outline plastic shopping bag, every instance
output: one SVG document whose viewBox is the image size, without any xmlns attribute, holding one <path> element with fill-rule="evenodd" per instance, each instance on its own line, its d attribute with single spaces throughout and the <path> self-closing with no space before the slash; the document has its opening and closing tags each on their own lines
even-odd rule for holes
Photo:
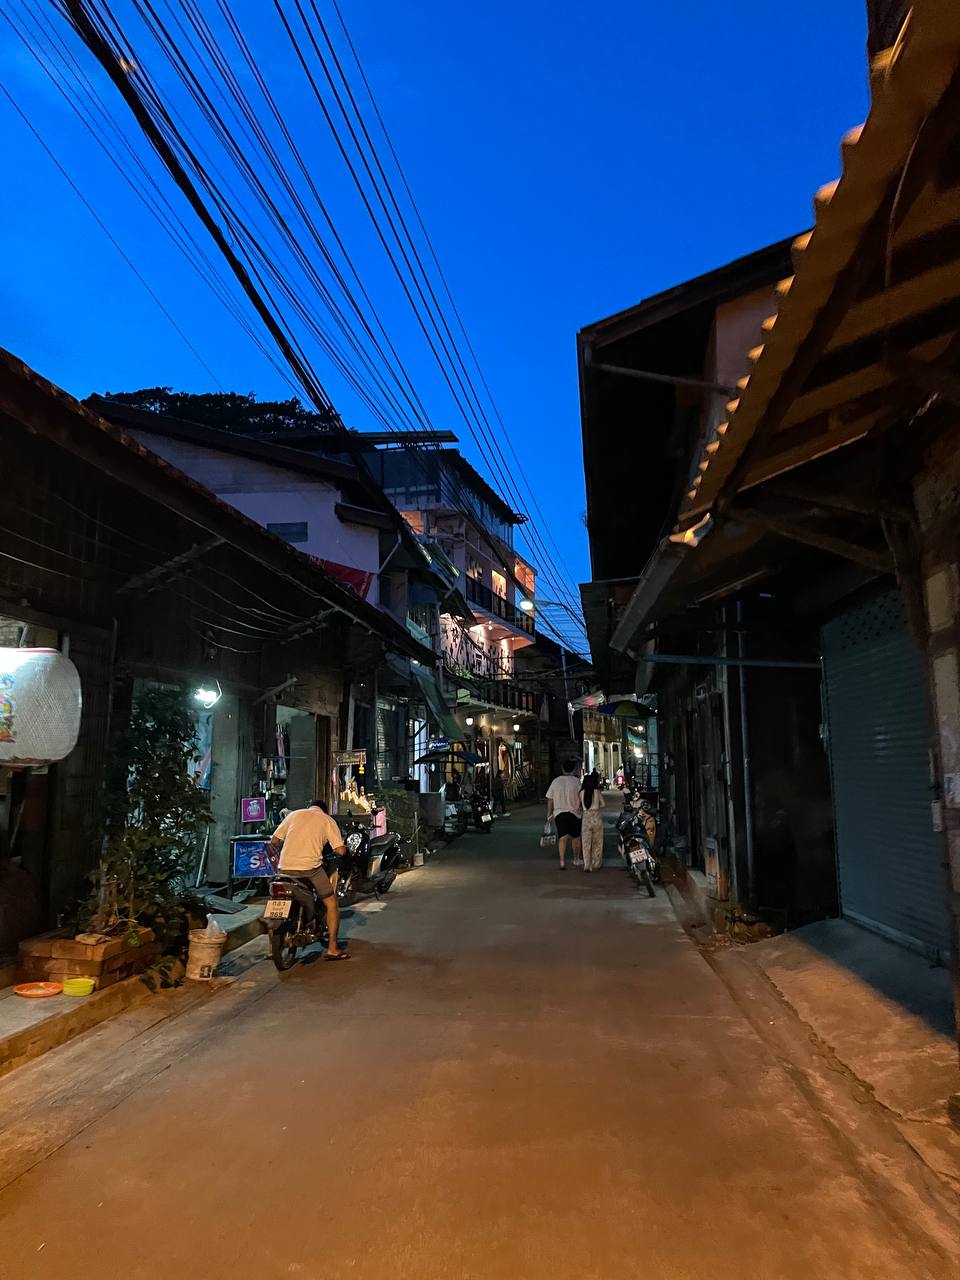
<svg viewBox="0 0 960 1280">
<path fill-rule="evenodd" d="M 557 838 L 554 824 L 551 820 L 547 820 L 544 825 L 543 832 L 540 839 L 540 847 L 545 848 L 552 847 L 556 845 Z"/>
</svg>

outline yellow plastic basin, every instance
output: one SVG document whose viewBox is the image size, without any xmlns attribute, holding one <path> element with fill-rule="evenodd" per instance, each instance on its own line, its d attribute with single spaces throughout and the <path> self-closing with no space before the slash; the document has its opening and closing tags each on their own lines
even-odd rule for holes
<svg viewBox="0 0 960 1280">
<path fill-rule="evenodd" d="M 76 997 L 88 996 L 93 993 L 96 983 L 95 978 L 79 976 L 81 977 L 70 977 L 63 980 L 62 987 L 64 995 Z"/>
</svg>

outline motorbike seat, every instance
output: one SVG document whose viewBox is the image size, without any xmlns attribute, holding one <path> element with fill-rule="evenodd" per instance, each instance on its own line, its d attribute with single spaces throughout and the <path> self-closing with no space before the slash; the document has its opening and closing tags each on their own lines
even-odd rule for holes
<svg viewBox="0 0 960 1280">
<path fill-rule="evenodd" d="M 369 847 L 372 849 L 382 848 L 392 843 L 396 840 L 396 836 L 392 834 L 389 833 L 373 837 L 369 840 Z"/>
</svg>

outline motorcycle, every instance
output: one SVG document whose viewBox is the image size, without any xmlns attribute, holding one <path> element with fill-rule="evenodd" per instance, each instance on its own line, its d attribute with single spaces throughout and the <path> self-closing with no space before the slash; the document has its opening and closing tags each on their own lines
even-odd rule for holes
<svg viewBox="0 0 960 1280">
<path fill-rule="evenodd" d="M 269 936 L 271 956 L 279 972 L 287 971 L 296 963 L 298 949 L 320 943 L 325 949 L 329 939 L 325 910 L 310 881 L 291 874 L 280 873 L 270 883 L 268 900 L 261 918 Z"/>
<path fill-rule="evenodd" d="M 648 840 L 641 830 L 635 830 L 625 843 L 625 859 L 628 869 L 638 884 L 645 887 L 650 898 L 655 897 L 655 882 L 659 877 L 659 867 Z"/>
<path fill-rule="evenodd" d="M 388 892 L 394 883 L 403 860 L 402 838 L 397 832 L 371 837 L 367 827 L 354 823 L 343 827 L 342 832 L 346 852 L 337 861 L 336 895 L 341 906 L 350 906 L 360 896 L 380 896 Z"/>
<path fill-rule="evenodd" d="M 616 823 L 618 849 L 626 867 L 637 883 L 645 887 L 650 897 L 655 896 L 654 883 L 660 879 L 659 863 L 654 853 L 655 821 L 646 804 L 635 807 L 631 799 L 627 797 L 621 814 Z"/>
<path fill-rule="evenodd" d="M 491 831 L 493 820 L 491 808 L 488 801 L 475 794 L 470 799 L 470 811 L 473 824 L 477 829 L 487 834 Z"/>
<path fill-rule="evenodd" d="M 443 836 L 447 843 L 466 832 L 468 825 L 468 807 L 459 796 L 452 798 L 445 795 L 443 809 Z"/>
</svg>

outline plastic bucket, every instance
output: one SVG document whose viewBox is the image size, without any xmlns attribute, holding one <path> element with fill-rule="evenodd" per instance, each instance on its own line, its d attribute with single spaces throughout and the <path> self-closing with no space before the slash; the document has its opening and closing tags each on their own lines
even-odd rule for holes
<svg viewBox="0 0 960 1280">
<path fill-rule="evenodd" d="M 63 994 L 72 997 L 84 997 L 92 994 L 96 986 L 95 978 L 86 976 L 66 977 L 62 984 Z"/>
<path fill-rule="evenodd" d="M 208 981 L 213 977 L 220 961 L 226 938 L 226 934 L 212 937 L 204 930 L 192 930 L 189 934 L 189 945 L 186 969 L 186 977 L 193 980 Z"/>
</svg>

